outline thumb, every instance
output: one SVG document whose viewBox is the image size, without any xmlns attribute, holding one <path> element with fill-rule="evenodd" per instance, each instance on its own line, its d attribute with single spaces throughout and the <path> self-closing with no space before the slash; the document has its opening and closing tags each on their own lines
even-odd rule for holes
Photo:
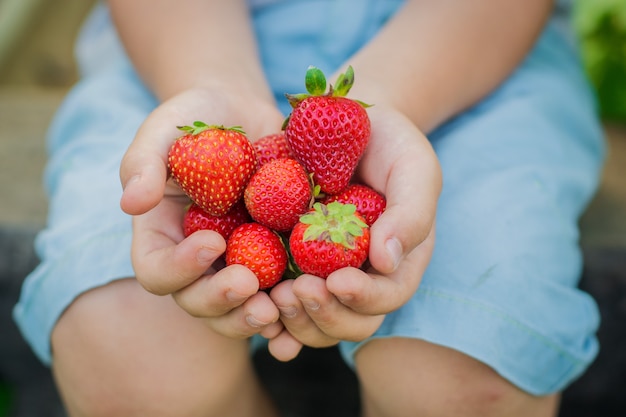
<svg viewBox="0 0 626 417">
<path fill-rule="evenodd" d="M 396 143 L 389 141 L 379 141 L 374 143 L 372 147 L 377 158 L 371 158 L 366 162 L 373 165 L 376 160 L 384 166 L 388 167 L 387 175 L 382 177 L 385 182 L 377 186 L 384 191 L 387 202 L 386 210 L 372 226 L 369 258 L 373 267 L 382 274 L 388 274 L 395 271 L 401 260 L 429 237 L 434 227 L 437 204 L 442 184 L 442 176 L 438 160 L 428 140 L 415 128 L 409 125 L 404 128 L 394 136 Z M 375 172 L 376 167 L 365 166 L 366 172 Z M 377 179 L 370 175 L 373 180 Z"/>
<path fill-rule="evenodd" d="M 163 197 L 168 174 L 167 167 L 167 161 L 169 149 L 174 140 L 181 135 L 176 126 L 181 122 L 172 118 L 157 109 L 146 119 L 122 159 L 120 167 L 120 178 L 123 189 L 120 205 L 123 211 L 132 215 L 143 214 L 156 206 Z"/>
</svg>

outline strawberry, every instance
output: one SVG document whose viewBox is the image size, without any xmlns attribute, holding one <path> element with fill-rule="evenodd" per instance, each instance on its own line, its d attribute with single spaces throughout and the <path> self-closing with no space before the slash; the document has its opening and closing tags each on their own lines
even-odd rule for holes
<svg viewBox="0 0 626 417">
<path fill-rule="evenodd" d="M 327 204 L 333 201 L 338 201 L 345 204 L 354 204 L 358 213 L 362 215 L 366 223 L 371 227 L 386 208 L 386 201 L 383 196 L 368 186 L 361 184 L 351 184 L 341 192 L 339 194 L 327 196 L 319 201 L 322 203 Z"/>
<path fill-rule="evenodd" d="M 243 224 L 252 221 L 248 213 L 242 200 L 239 200 L 226 214 L 219 216 L 214 216 L 209 214 L 196 204 L 192 203 L 185 214 L 183 221 L 183 232 L 186 237 L 199 230 L 211 230 L 219 233 L 227 241 L 235 228 Z"/>
<path fill-rule="evenodd" d="M 260 167 L 250 180 L 244 192 L 244 200 L 247 210 L 255 221 L 279 232 L 287 232 L 297 223 L 300 216 L 308 211 L 313 197 L 309 177 L 300 163 L 293 159 L 283 158 L 270 161 Z"/>
<path fill-rule="evenodd" d="M 352 204 L 344 204 L 336 201 L 325 205 L 317 202 L 308 213 L 302 216 L 292 231 L 289 242 L 290 251 L 295 263 L 302 272 L 326 278 L 333 272 L 341 268 L 350 266 L 360 268 L 368 257 L 370 234 L 369 228 L 362 218 L 356 211 L 356 206 Z"/>
<path fill-rule="evenodd" d="M 226 265 L 240 264 L 245 266 L 255 273 L 259 281 L 259 289 L 265 289 L 270 288 L 280 281 L 287 267 L 288 255 L 280 237 L 269 228 L 257 223 L 246 223 L 236 228 L 227 242 Z"/>
<path fill-rule="evenodd" d="M 253 143 L 253 145 L 257 154 L 257 164 L 260 166 L 274 159 L 287 158 L 291 158 L 293 157 L 285 138 L 284 131 L 263 136 Z"/>
<path fill-rule="evenodd" d="M 364 103 L 345 97 L 354 83 L 354 73 L 351 67 L 338 78 L 335 90 L 331 84 L 326 94 L 326 80 L 322 71 L 311 66 L 306 72 L 305 83 L 308 94 L 286 95 L 293 109 L 284 126 L 286 139 L 294 156 L 300 161 L 308 172 L 313 174 L 313 180 L 326 194 L 336 194 L 347 186 L 368 143 L 371 129 L 369 120 Z"/>
<path fill-rule="evenodd" d="M 182 190 L 198 205 L 211 215 L 218 216 L 225 214 L 242 196 L 246 185 L 256 168 L 256 155 L 253 146 L 239 127 L 227 128 L 220 126 L 211 126 L 201 122 L 194 122 L 193 126 L 184 126 L 178 128 L 186 133 L 175 141 L 169 150 L 168 163 L 171 174 Z"/>
</svg>

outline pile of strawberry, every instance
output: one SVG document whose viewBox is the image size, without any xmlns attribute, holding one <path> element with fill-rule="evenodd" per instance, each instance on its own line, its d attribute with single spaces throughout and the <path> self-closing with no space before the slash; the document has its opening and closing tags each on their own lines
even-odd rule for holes
<svg viewBox="0 0 626 417">
<path fill-rule="evenodd" d="M 253 271 L 259 280 L 261 289 L 271 288 L 284 277 L 295 277 L 302 273 L 312 274 L 325 278 L 334 271 L 347 266 L 362 267 L 368 256 L 370 235 L 369 228 L 385 209 L 386 202 L 383 196 L 368 186 L 351 182 L 353 174 L 370 138 L 370 122 L 364 104 L 346 97 L 355 80 L 351 66 L 326 93 L 326 79 L 321 70 L 311 66 L 305 75 L 306 94 L 286 95 L 293 109 L 280 131 L 251 142 L 239 126 L 229 128 L 197 122 L 190 126 L 180 127 L 185 133 L 172 144 L 168 159 L 170 174 L 192 201 L 183 221 L 184 235 L 188 236 L 199 230 L 212 230 L 221 234 L 227 242 L 226 265 L 241 264 Z"/>
</svg>

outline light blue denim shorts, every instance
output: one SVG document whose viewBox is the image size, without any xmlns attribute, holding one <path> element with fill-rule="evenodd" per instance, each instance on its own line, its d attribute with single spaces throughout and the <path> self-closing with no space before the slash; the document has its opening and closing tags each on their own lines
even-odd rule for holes
<svg viewBox="0 0 626 417">
<path fill-rule="evenodd" d="M 444 186 L 439 205 L 435 254 L 419 289 L 405 306 L 387 316 L 374 338 L 395 337 L 417 338 L 458 350 L 485 363 L 521 389 L 537 395 L 562 390 L 585 370 L 597 353 L 598 309 L 592 297 L 576 288 L 582 267 L 577 220 L 596 189 L 604 153 L 603 133 L 596 117 L 594 100 L 580 66 L 566 17 L 555 14 L 537 44 L 519 68 L 493 94 L 429 135 L 443 168 Z M 99 6 L 88 20 L 77 43 L 77 58 L 83 77 L 63 103 L 50 128 L 48 140 L 50 158 L 44 177 L 50 200 L 48 227 L 39 234 L 35 245 L 42 262 L 27 278 L 13 315 L 27 340 L 43 363 L 51 363 L 50 334 L 59 316 L 80 293 L 118 279 L 134 275 L 130 259 L 131 219 L 118 208 L 121 191 L 118 174 L 120 160 L 141 122 L 158 103 L 138 78 L 120 46 L 104 6 Z M 302 91 L 304 69 L 313 64 L 330 73 L 362 46 L 401 5 L 403 1 L 363 0 L 355 6 L 354 0 L 298 1 L 274 1 L 252 11 L 267 76 L 285 113 L 290 111 L 282 93 Z M 340 343 L 341 353 L 351 366 L 354 354 L 364 343 Z"/>
</svg>

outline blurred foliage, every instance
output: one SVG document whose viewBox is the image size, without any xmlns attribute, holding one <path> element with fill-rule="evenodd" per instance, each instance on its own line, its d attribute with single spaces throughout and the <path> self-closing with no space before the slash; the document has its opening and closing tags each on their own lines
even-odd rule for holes
<svg viewBox="0 0 626 417">
<path fill-rule="evenodd" d="M 613 121 L 626 122 L 626 0 L 575 0 L 574 17 L 574 25 L 581 39 L 583 57 L 587 72 L 596 89 L 600 105 L 601 114 L 604 119 Z"/>
<path fill-rule="evenodd" d="M 0 382 L 0 417 L 8 415 L 11 403 L 11 391 L 10 387 L 1 381 Z"/>
</svg>

